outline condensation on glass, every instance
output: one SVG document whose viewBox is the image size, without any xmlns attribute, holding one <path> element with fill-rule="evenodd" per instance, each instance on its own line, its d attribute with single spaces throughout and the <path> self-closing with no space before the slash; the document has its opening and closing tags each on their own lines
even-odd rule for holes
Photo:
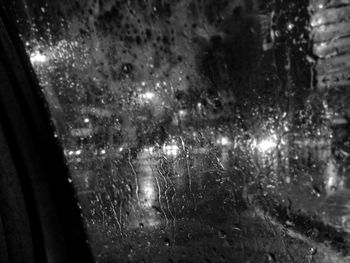
<svg viewBox="0 0 350 263">
<path fill-rule="evenodd" d="M 61 141 L 71 174 L 70 182 L 74 185 L 96 262 L 332 262 L 346 262 L 348 250 L 348 197 L 343 165 L 347 153 L 346 142 L 347 109 L 345 99 L 340 110 L 334 100 L 343 94 L 338 87 L 348 85 L 349 77 L 345 76 L 349 45 L 349 24 L 346 19 L 349 1 L 235 0 L 131 0 L 21 1 L 4 1 L 9 14 L 15 17 L 24 45 L 49 105 L 57 137 Z"/>
</svg>

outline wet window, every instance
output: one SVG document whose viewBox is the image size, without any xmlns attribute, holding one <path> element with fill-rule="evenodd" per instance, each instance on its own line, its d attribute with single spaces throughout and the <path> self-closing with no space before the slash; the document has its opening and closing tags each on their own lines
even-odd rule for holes
<svg viewBox="0 0 350 263">
<path fill-rule="evenodd" d="M 19 33 L 50 109 L 56 137 L 62 145 L 70 171 L 69 181 L 74 185 L 91 247 L 97 262 L 346 262 L 349 253 L 350 209 L 349 174 L 348 170 L 350 147 L 348 120 L 350 116 L 349 99 L 350 2 L 346 0 L 320 0 L 300 1 L 274 0 L 131 0 L 48 1 L 8 0 L 3 3 L 9 16 L 15 19 Z"/>
</svg>

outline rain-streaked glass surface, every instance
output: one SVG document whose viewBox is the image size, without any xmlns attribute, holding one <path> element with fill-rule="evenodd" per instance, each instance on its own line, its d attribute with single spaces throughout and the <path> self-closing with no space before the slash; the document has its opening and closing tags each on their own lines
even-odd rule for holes
<svg viewBox="0 0 350 263">
<path fill-rule="evenodd" d="M 346 0 L 320 0 L 298 1 L 276 0 L 54 0 L 9 0 L 2 3 L 16 25 L 50 109 L 56 137 L 62 145 L 70 171 L 69 181 L 74 185 L 95 262 L 349 262 L 350 200 L 348 167 L 350 150 L 348 119 L 350 115 L 349 98 L 350 1 Z"/>
</svg>

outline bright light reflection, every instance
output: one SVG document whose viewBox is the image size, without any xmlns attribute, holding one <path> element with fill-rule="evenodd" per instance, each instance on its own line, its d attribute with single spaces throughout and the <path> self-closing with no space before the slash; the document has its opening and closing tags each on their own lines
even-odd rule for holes
<svg viewBox="0 0 350 263">
<path fill-rule="evenodd" d="M 36 51 L 34 52 L 30 55 L 30 59 L 33 64 L 41 64 L 47 62 L 48 60 L 47 56 L 44 55 L 39 52 L 40 51 Z"/>
</svg>

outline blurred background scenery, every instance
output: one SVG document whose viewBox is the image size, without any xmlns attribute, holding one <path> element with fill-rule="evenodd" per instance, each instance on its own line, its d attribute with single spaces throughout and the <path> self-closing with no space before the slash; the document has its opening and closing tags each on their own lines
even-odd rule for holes
<svg viewBox="0 0 350 263">
<path fill-rule="evenodd" d="M 55 137 L 62 146 L 71 174 L 70 181 L 74 186 L 89 240 L 96 262 L 349 262 L 350 205 L 347 176 L 349 148 L 348 123 L 349 110 L 348 104 L 350 31 L 349 16 L 350 0 L 322 0 L 298 1 L 276 0 L 57 0 L 10 0 L 2 2 L 8 14 L 16 23 L 21 38 L 38 79 L 56 130 Z"/>
</svg>

